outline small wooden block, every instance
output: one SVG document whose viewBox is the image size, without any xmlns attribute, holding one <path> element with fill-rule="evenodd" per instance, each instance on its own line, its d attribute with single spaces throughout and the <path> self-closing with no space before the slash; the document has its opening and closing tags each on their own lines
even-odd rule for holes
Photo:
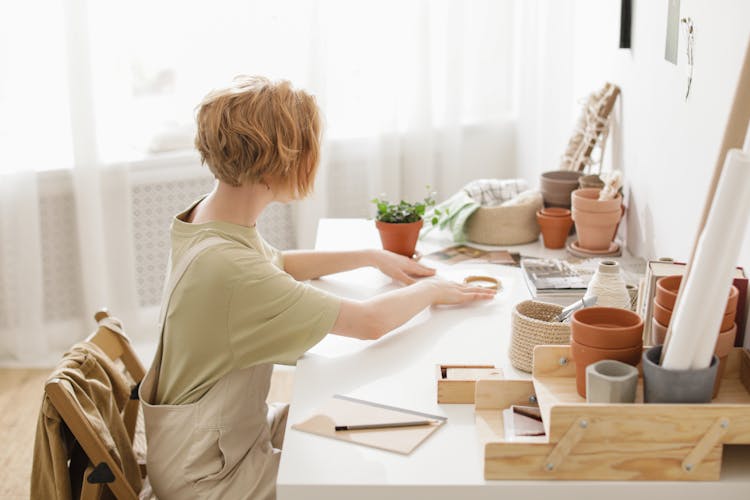
<svg viewBox="0 0 750 500">
<path fill-rule="evenodd" d="M 485 379 L 498 380 L 503 379 L 503 374 L 501 369 L 497 368 L 493 365 L 437 365 L 437 402 L 440 404 L 473 404 L 474 400 L 476 381 Z"/>
</svg>

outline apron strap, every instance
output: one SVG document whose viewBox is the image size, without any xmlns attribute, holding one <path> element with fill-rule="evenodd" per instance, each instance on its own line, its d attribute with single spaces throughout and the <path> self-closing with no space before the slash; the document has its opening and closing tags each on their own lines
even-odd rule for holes
<svg viewBox="0 0 750 500">
<path fill-rule="evenodd" d="M 174 267 L 171 266 L 171 255 L 168 265 L 168 275 L 165 282 L 158 324 L 160 333 L 159 344 L 151 367 L 149 371 L 151 379 L 146 401 L 150 403 L 154 400 L 157 390 L 162 357 L 163 338 L 166 321 L 166 317 L 173 293 L 188 268 L 196 257 L 209 248 L 224 243 L 229 243 L 226 239 L 219 237 L 210 237 L 201 241 L 187 250 Z"/>
</svg>

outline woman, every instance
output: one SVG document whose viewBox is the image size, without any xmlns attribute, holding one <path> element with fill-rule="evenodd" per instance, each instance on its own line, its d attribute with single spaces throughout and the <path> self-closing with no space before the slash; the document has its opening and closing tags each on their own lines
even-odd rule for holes
<svg viewBox="0 0 750 500">
<path fill-rule="evenodd" d="M 302 199 L 311 191 L 318 164 L 321 122 L 315 98 L 283 81 L 275 83 L 263 78 L 242 78 L 228 88 L 210 93 L 198 108 L 196 146 L 217 181 L 214 190 L 175 218 L 171 230 L 172 245 L 170 275 L 162 308 L 162 334 L 159 349 L 141 389 L 148 442 L 148 473 L 154 492 L 160 499 L 197 497 L 266 499 L 275 497 L 275 484 L 288 407 L 265 405 L 273 363 L 292 363 L 330 332 L 360 339 L 378 339 L 432 304 L 459 304 L 493 297 L 494 292 L 431 278 L 417 282 L 415 278 L 432 276 L 435 271 L 400 255 L 378 250 L 346 252 L 278 251 L 265 242 L 255 229 L 256 222 L 268 203 Z M 302 282 L 316 277 L 371 265 L 407 286 L 363 302 L 335 297 Z"/>
</svg>

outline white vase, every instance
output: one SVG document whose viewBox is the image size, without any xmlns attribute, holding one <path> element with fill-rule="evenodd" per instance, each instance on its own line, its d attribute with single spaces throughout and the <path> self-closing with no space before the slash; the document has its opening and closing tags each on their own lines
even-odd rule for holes
<svg viewBox="0 0 750 500">
<path fill-rule="evenodd" d="M 586 298 L 593 296 L 597 297 L 596 306 L 613 307 L 627 309 L 631 309 L 631 299 L 625 282 L 622 276 L 620 266 L 618 262 L 610 260 L 601 260 L 598 268 L 591 280 L 584 296 Z"/>
</svg>

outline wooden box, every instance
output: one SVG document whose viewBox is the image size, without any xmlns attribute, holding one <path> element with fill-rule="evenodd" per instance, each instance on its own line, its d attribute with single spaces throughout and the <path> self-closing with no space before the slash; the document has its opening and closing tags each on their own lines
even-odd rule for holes
<svg viewBox="0 0 750 500">
<path fill-rule="evenodd" d="M 643 480 L 718 480 L 720 475 L 723 444 L 750 444 L 750 351 L 736 347 L 729 355 L 720 392 L 710 404 L 643 404 L 642 378 L 639 382 L 636 404 L 589 404 L 577 394 L 575 382 L 575 365 L 568 346 L 539 346 L 534 350 L 533 380 L 482 380 L 476 383 L 475 405 L 477 425 L 485 445 L 484 472 L 485 479 Z M 503 436 L 502 410 L 514 404 L 527 404 L 538 401 L 546 433 L 546 442 L 511 442 Z"/>
<path fill-rule="evenodd" d="M 437 384 L 437 402 L 440 404 L 474 404 L 475 388 L 477 380 L 484 379 L 497 380 L 502 379 L 503 375 L 502 370 L 497 368 L 493 365 L 445 365 L 441 364 L 437 366 L 436 376 Z"/>
</svg>

